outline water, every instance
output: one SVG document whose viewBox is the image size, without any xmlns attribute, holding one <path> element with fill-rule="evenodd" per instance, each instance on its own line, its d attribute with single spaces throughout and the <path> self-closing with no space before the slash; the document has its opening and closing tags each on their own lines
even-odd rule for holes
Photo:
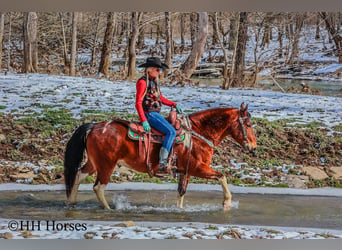
<svg viewBox="0 0 342 250">
<path fill-rule="evenodd" d="M 114 211 L 106 211 L 101 208 L 93 192 L 89 191 L 80 191 L 78 197 L 78 203 L 72 207 L 65 207 L 65 192 L 1 192 L 0 205 L 0 218 L 6 218 L 40 220 L 52 219 L 57 220 L 87 220 L 120 221 L 126 220 L 141 221 L 188 222 L 197 222 L 227 224 L 277 226 L 304 227 L 336 229 L 342 230 L 342 199 L 335 197 L 318 197 L 279 195 L 235 194 L 233 200 L 233 208 L 228 213 L 222 210 L 222 192 L 188 192 L 185 197 L 184 209 L 176 208 L 176 191 L 106 191 L 106 197 Z"/>
<path fill-rule="evenodd" d="M 285 91 L 289 90 L 292 86 L 298 90 L 301 90 L 302 88 L 300 84 L 305 83 L 309 85 L 312 90 L 319 90 L 322 95 L 342 97 L 342 81 L 328 81 L 308 80 L 286 79 L 277 79 L 277 81 L 280 85 Z M 222 78 L 192 78 L 195 82 L 199 81 L 200 86 L 221 86 L 222 82 Z M 280 91 L 279 87 L 275 85 L 271 79 L 266 79 L 259 81 L 258 86 L 261 86 L 265 89 L 269 90 Z"/>
</svg>

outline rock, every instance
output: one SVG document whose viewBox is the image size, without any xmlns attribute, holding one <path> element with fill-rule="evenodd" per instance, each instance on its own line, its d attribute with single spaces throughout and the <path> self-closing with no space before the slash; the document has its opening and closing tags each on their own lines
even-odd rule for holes
<svg viewBox="0 0 342 250">
<path fill-rule="evenodd" d="M 0 239 L 12 239 L 13 238 L 13 234 L 9 232 L 5 232 L 7 233 L 0 233 Z"/>
<path fill-rule="evenodd" d="M 0 134 L 0 142 L 5 141 L 6 140 L 6 136 L 4 134 Z"/>
<path fill-rule="evenodd" d="M 137 225 L 132 221 L 126 221 L 118 224 L 113 225 L 116 227 L 132 227 Z"/>
<path fill-rule="evenodd" d="M 295 188 L 306 189 L 307 187 L 305 183 L 306 179 L 308 180 L 308 177 L 305 176 L 307 178 L 302 178 L 303 176 L 292 175 L 288 175 L 286 180 L 286 184 L 287 182 L 289 188 Z"/>
<path fill-rule="evenodd" d="M 307 175 L 311 177 L 312 179 L 317 180 L 323 180 L 329 177 L 328 176 L 323 170 L 322 170 L 317 167 L 303 167 L 303 172 Z"/>
<path fill-rule="evenodd" d="M 19 173 L 10 175 L 10 178 L 13 180 L 24 179 L 28 179 L 33 178 L 35 177 L 35 173 L 34 175 L 33 171 L 29 171 L 31 172 L 23 173 Z"/>
<path fill-rule="evenodd" d="M 330 169 L 332 176 L 336 179 L 342 179 L 342 167 L 331 167 Z"/>
</svg>

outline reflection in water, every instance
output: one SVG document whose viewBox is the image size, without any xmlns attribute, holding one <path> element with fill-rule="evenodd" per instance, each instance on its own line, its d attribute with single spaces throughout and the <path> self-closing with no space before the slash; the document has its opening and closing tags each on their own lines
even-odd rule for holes
<svg viewBox="0 0 342 250">
<path fill-rule="evenodd" d="M 280 195 L 267 195 L 235 194 L 231 211 L 225 213 L 222 208 L 222 192 L 187 192 L 183 209 L 176 208 L 177 194 L 173 191 L 152 191 L 148 192 L 142 191 L 107 191 L 107 201 L 112 200 L 111 206 L 115 209 L 111 211 L 106 211 L 101 208 L 93 192 L 89 191 L 81 191 L 78 196 L 78 202 L 75 206 L 65 207 L 65 192 L 1 192 L 0 205 L 0 218 L 30 219 L 43 220 L 47 219 L 62 220 L 92 220 L 119 221 L 123 220 L 144 221 L 187 222 L 202 222 L 209 223 L 251 225 L 307 227 L 342 229 L 342 198 L 326 197 L 315 197 Z"/>
</svg>

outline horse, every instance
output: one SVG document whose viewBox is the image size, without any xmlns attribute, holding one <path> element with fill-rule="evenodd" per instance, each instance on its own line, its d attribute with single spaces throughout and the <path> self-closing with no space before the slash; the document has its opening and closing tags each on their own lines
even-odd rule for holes
<svg viewBox="0 0 342 250">
<path fill-rule="evenodd" d="M 65 153 L 64 170 L 67 204 L 75 204 L 79 185 L 86 177 L 98 173 L 93 188 L 100 203 L 104 209 L 111 209 L 106 200 L 104 194 L 105 188 L 116 165 L 121 166 L 123 165 L 136 171 L 144 173 L 148 172 L 146 161 L 139 154 L 138 141 L 131 140 L 127 135 L 129 122 L 122 120 L 113 120 L 109 122 L 91 123 L 83 124 L 76 129 L 67 144 Z M 225 175 L 214 170 L 210 166 L 214 149 L 225 137 L 230 136 L 246 151 L 253 152 L 257 144 L 251 121 L 251 116 L 248 110 L 248 106 L 241 103 L 240 109 L 230 108 L 215 108 L 201 111 L 186 115 L 190 125 L 188 131 L 191 135 L 191 146 L 180 143 L 174 145 L 173 151 L 177 154 L 178 192 L 177 207 L 183 208 L 183 202 L 189 180 L 191 176 L 202 178 L 218 180 L 223 190 L 223 210 L 230 210 L 232 198 Z M 159 151 L 162 144 L 150 143 L 150 159 L 152 171 L 156 172 L 159 164 Z"/>
</svg>

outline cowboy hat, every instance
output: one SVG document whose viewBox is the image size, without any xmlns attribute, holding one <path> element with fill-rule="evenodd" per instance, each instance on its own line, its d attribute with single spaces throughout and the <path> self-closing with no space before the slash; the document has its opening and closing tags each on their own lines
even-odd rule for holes
<svg viewBox="0 0 342 250">
<path fill-rule="evenodd" d="M 137 67 L 145 67 L 145 68 L 149 67 L 153 67 L 165 69 L 169 69 L 169 68 L 166 64 L 161 62 L 160 58 L 156 57 L 148 57 L 145 62 L 145 63 L 142 64 Z"/>
</svg>

